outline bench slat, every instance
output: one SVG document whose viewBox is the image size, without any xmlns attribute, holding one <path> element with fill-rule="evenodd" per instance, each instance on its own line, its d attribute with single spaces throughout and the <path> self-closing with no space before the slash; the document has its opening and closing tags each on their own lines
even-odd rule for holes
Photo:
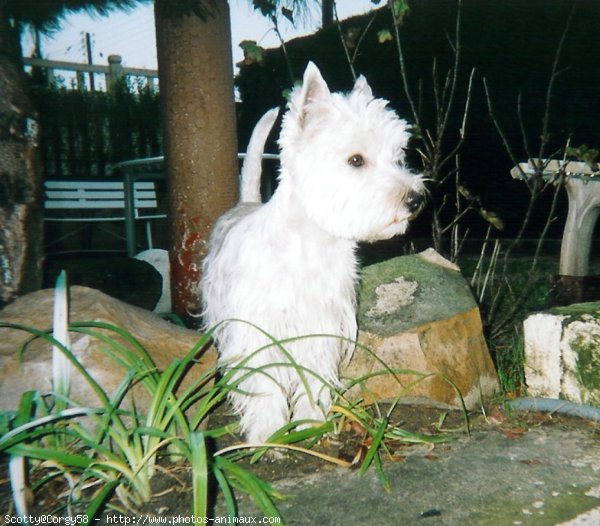
<svg viewBox="0 0 600 526">
<path fill-rule="evenodd" d="M 80 210 L 123 209 L 125 205 L 125 197 L 123 181 L 45 181 L 45 195 L 44 208 L 51 210 Z M 134 209 L 149 209 L 158 207 L 155 185 L 153 181 L 135 181 L 134 186 Z"/>
<path fill-rule="evenodd" d="M 114 201 L 108 200 L 99 201 L 79 200 L 58 200 L 54 201 L 45 201 L 45 209 L 59 210 L 82 209 L 93 209 L 97 210 L 102 209 L 124 209 L 124 200 L 118 200 Z"/>
<path fill-rule="evenodd" d="M 54 201 L 46 201 L 44 208 L 48 210 L 65 210 L 74 209 L 83 210 L 87 209 L 91 210 L 114 209 L 124 209 L 124 200 L 120 200 L 112 201 L 108 200 L 104 201 L 85 201 L 63 200 L 58 200 Z M 141 208 L 146 209 L 157 208 L 158 204 L 156 200 L 134 200 L 134 208 Z"/>
<path fill-rule="evenodd" d="M 109 190 L 105 191 L 93 190 L 78 191 L 70 190 L 48 189 L 45 193 L 47 197 L 52 198 L 58 197 L 59 198 L 63 196 L 71 198 L 86 198 L 90 199 L 97 198 L 104 198 L 108 196 L 124 196 L 124 190 Z M 156 193 L 154 189 L 144 189 L 134 188 L 134 194 L 140 196 L 154 196 Z"/>
<path fill-rule="evenodd" d="M 97 190 L 103 191 L 106 190 L 124 190 L 124 183 L 121 181 L 66 181 L 48 180 L 44 182 L 45 189 L 50 190 L 78 191 Z M 134 181 L 134 189 L 155 190 L 155 183 L 152 181 Z"/>
</svg>

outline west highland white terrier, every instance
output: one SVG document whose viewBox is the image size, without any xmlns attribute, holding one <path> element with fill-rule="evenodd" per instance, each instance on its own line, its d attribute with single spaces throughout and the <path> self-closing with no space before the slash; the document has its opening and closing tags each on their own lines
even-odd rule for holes
<svg viewBox="0 0 600 526">
<path fill-rule="evenodd" d="M 261 157 L 267 137 L 277 117 L 277 109 L 267 112 L 255 126 L 242 172 L 240 203 L 216 222 L 203 267 L 202 291 L 205 327 L 217 327 L 214 333 L 222 369 L 233 369 L 238 388 L 229 394 L 235 412 L 241 415 L 241 429 L 248 443 L 260 443 L 289 421 L 304 421 L 302 425 L 324 420 L 332 404 L 331 388 L 339 386 L 339 365 L 351 357 L 357 332 L 356 311 L 357 258 L 355 253 L 358 242 L 388 239 L 404 232 L 423 202 L 423 179 L 406 168 L 404 150 L 409 139 L 406 123 L 387 107 L 387 101 L 374 98 L 366 80 L 361 75 L 350 94 L 331 93 L 316 66 L 310 62 L 304 73 L 302 86 L 293 91 L 280 133 L 281 165 L 278 187 L 269 202 L 260 204 Z"/>
</svg>

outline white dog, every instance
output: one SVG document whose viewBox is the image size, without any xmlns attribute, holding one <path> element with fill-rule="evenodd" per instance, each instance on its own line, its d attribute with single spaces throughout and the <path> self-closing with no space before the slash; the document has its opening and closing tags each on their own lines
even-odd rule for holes
<svg viewBox="0 0 600 526">
<path fill-rule="evenodd" d="M 302 86 L 294 90 L 283 121 L 280 139 L 281 169 L 278 188 L 268 203 L 260 204 L 260 164 L 265 142 L 278 113 L 273 109 L 262 117 L 252 135 L 242 173 L 240 203 L 217 221 L 203 265 L 202 292 L 206 327 L 216 327 L 215 335 L 221 368 L 236 368 L 237 389 L 229 394 L 235 411 L 241 415 L 241 429 L 249 443 L 265 442 L 272 433 L 290 421 L 323 421 L 331 405 L 331 388 L 339 385 L 338 370 L 341 360 L 350 358 L 357 332 L 356 316 L 357 242 L 387 239 L 404 232 L 423 201 L 423 180 L 404 167 L 404 150 L 409 138 L 406 124 L 380 99 L 375 99 L 365 79 L 360 76 L 350 94 L 331 93 L 314 63 L 307 65 Z"/>
</svg>

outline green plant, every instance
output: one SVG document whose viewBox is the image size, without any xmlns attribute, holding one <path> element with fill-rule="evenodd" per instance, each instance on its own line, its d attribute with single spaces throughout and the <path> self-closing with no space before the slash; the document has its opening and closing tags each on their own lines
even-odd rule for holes
<svg viewBox="0 0 600 526">
<path fill-rule="evenodd" d="M 428 373 L 405 369 L 392 369 L 367 347 L 359 345 L 356 352 L 361 352 L 371 355 L 378 363 L 383 368 L 351 380 L 346 386 L 346 391 L 350 391 L 356 386 L 360 385 L 364 387 L 367 381 L 376 376 L 388 375 L 398 380 L 398 395 L 383 412 L 379 403 L 374 403 L 366 407 L 361 398 L 350 403 L 344 393 L 340 393 L 340 399 L 333 409 L 334 415 L 339 415 L 335 421 L 338 428 L 345 418 L 355 422 L 364 429 L 369 438 L 366 442 L 370 445 L 361 460 L 359 471 L 363 475 L 371 465 L 375 466 L 376 472 L 381 481 L 384 488 L 389 489 L 389 484 L 382 469 L 381 456 L 387 454 L 391 459 L 390 446 L 395 443 L 413 444 L 422 443 L 436 444 L 450 441 L 455 438 L 447 434 L 433 435 L 426 435 L 405 430 L 392 422 L 392 414 L 406 393 L 419 383 L 433 377 L 438 377 L 452 387 L 461 405 L 464 419 L 464 429 L 466 433 L 470 433 L 469 419 L 468 414 L 461 392 L 450 379 L 439 373 Z M 413 378 L 407 383 L 399 378 Z"/>
<path fill-rule="evenodd" d="M 390 485 L 385 475 L 382 464 L 385 458 L 393 459 L 392 448 L 400 444 L 442 443 L 453 440 L 454 436 L 442 433 L 431 435 L 408 431 L 393 422 L 393 413 L 404 394 L 416 384 L 436 375 L 451 385 L 463 405 L 464 430 L 469 433 L 469 422 L 460 391 L 450 380 L 439 374 L 423 373 L 411 370 L 390 368 L 368 348 L 358 345 L 357 351 L 371 354 L 381 365 L 383 369 L 348 381 L 345 387 L 336 391 L 336 400 L 325 422 L 305 421 L 293 421 L 279 429 L 263 444 L 240 443 L 216 451 L 214 463 L 234 470 L 236 461 L 247 457 L 252 465 L 266 454 L 273 456 L 273 449 L 310 455 L 342 467 L 357 466 L 361 475 L 373 466 L 384 488 L 389 489 Z M 308 390 L 308 377 L 318 380 L 328 389 L 334 390 L 333 386 L 314 372 L 297 363 L 287 348 L 296 341 L 314 338 L 342 338 L 338 336 L 320 334 L 277 340 L 260 328 L 242 320 L 229 320 L 228 323 L 242 323 L 250 325 L 267 337 L 268 343 L 227 370 L 225 374 L 227 385 L 231 388 L 239 390 L 239 386 L 248 375 L 259 374 L 270 375 L 269 370 L 275 367 L 290 367 Z M 368 403 L 348 393 L 354 387 L 380 375 L 392 375 L 399 381 L 398 397 L 383 410 L 380 403 Z M 349 425 L 356 429 L 358 427 L 363 438 L 352 461 L 333 456 L 320 446 L 330 438 L 341 435 Z M 280 351 L 282 358 L 280 362 L 266 365 L 255 369 L 248 365 L 254 356 L 275 346 Z M 399 378 L 408 376 L 414 378 L 408 385 Z"/>
<path fill-rule="evenodd" d="M 417 384 L 434 376 L 439 377 L 453 388 L 462 406 L 465 432 L 469 433 L 469 422 L 468 415 L 461 393 L 451 380 L 438 373 L 426 373 L 405 369 L 392 369 L 368 348 L 359 344 L 355 352 L 369 353 L 379 364 L 382 369 L 357 378 L 349 379 L 343 389 L 337 389 L 336 400 L 330 411 L 327 421 L 322 423 L 298 421 L 289 423 L 273 434 L 264 445 L 243 444 L 232 446 L 215 454 L 219 455 L 224 452 L 238 451 L 241 456 L 252 455 L 252 462 L 257 460 L 271 448 L 299 451 L 345 467 L 357 465 L 362 475 L 373 465 L 384 488 L 389 489 L 390 486 L 383 469 L 382 462 L 384 457 L 393 458 L 390 449 L 393 444 L 401 443 L 406 444 L 425 443 L 434 444 L 446 442 L 455 438 L 447 434 L 427 435 L 407 431 L 393 422 L 392 415 L 405 393 Z M 249 374 L 268 374 L 268 369 L 274 367 L 291 367 L 308 390 L 306 377 L 311 376 L 329 389 L 334 389 L 325 379 L 298 364 L 287 350 L 288 345 L 300 339 L 329 337 L 342 340 L 341 336 L 325 335 L 314 335 L 278 340 L 254 325 L 254 327 L 268 337 L 270 342 L 242 361 L 227 374 L 236 375 L 242 374 L 239 381 Z M 348 423 L 358 426 L 364 436 L 363 442 L 367 446 L 358 450 L 353 461 L 349 462 L 335 458 L 313 448 L 329 435 L 340 435 Z M 398 380 L 398 396 L 384 411 L 379 403 L 367 403 L 351 392 L 355 386 L 363 385 L 374 377 L 388 375 Z M 255 354 L 265 351 L 273 346 L 277 347 L 285 359 L 278 363 L 270 364 L 257 370 L 251 369 L 247 364 Z M 399 378 L 413 378 L 407 383 Z M 235 323 L 248 323 L 236 319 Z M 247 450 L 254 445 L 255 451 Z M 302 427 L 311 423 L 311 427 Z"/>
<path fill-rule="evenodd" d="M 0 420 L 0 451 L 9 454 L 13 494 L 18 514 L 26 517 L 25 494 L 25 467 L 32 467 L 40 486 L 60 476 L 68 483 L 69 490 L 65 505 L 70 511 L 76 509 L 90 520 L 105 507 L 114 492 L 125 510 L 131 510 L 151 498 L 151 481 L 159 453 L 172 460 L 186 460 L 192 467 L 192 510 L 195 516 L 208 516 L 207 479 L 214 476 L 223 491 L 229 512 L 235 514 L 235 501 L 230 487 L 250 492 L 266 515 L 278 515 L 272 501 L 277 495 L 270 487 L 242 468 L 233 464 L 225 455 L 213 458 L 207 454 L 205 439 L 229 432 L 229 428 L 201 430 L 212 408 L 222 401 L 229 389 L 226 376 L 215 382 L 215 369 L 204 372 L 177 393 L 178 386 L 197 356 L 210 343 L 210 333 L 199 336 L 199 341 L 183 358 L 172 361 L 163 372 L 159 372 L 145 349 L 129 334 L 121 328 L 100 322 L 72 323 L 69 328 L 70 332 L 84 333 L 103 342 L 102 351 L 127 371 L 115 393 L 110 396 L 85 369 L 67 346 L 68 341 L 55 335 L 66 335 L 66 315 L 55 316 L 54 335 L 23 326 L 5 323 L 1 326 L 27 331 L 35 338 L 43 338 L 57 350 L 52 359 L 60 365 L 51 393 L 44 395 L 34 391 L 23 393 L 17 412 L 3 414 Z M 68 396 L 68 378 L 75 376 L 69 367 L 78 373 L 94 392 L 98 400 L 98 407 L 86 408 Z M 145 390 L 151 399 L 147 414 L 143 415 L 123 403 L 127 395 L 136 384 Z M 56 311 L 65 312 L 66 305 L 64 274 L 58 281 Z"/>
<path fill-rule="evenodd" d="M 577 147 L 569 147 L 565 148 L 565 154 L 568 159 L 572 159 L 577 161 L 583 160 L 595 173 L 599 169 L 598 164 L 598 156 L 600 155 L 600 151 L 597 149 L 588 147 L 585 143 Z"/>
<path fill-rule="evenodd" d="M 522 388 L 525 384 L 524 371 L 524 354 L 523 337 L 520 331 L 515 331 L 511 339 L 507 340 L 505 344 L 496 346 L 495 351 L 499 382 L 503 392 L 513 396 L 519 396 Z"/>
<path fill-rule="evenodd" d="M 25 500 L 27 471 L 31 472 L 34 491 L 60 478 L 68 487 L 66 500 L 57 505 L 72 514 L 84 514 L 89 521 L 108 507 L 125 512 L 134 510 L 152 497 L 151 482 L 159 457 L 167 461 L 182 461 L 191 466 L 192 514 L 196 517 L 210 516 L 209 484 L 215 480 L 230 517 L 237 514 L 235 493 L 239 491 L 249 494 L 265 516 L 279 517 L 275 501 L 283 496 L 238 462 L 247 457 L 253 464 L 274 447 L 311 455 L 348 468 L 352 463 L 328 454 L 317 446 L 327 435 L 340 433 L 349 422 L 359 425 L 365 434 L 366 452 L 355 459 L 363 474 L 373 465 L 385 488 L 389 487 L 381 462 L 393 443 L 438 443 L 452 438 L 445 435 L 423 435 L 406 431 L 391 422 L 394 403 L 385 411 L 377 404 L 365 405 L 361 400 L 350 401 L 341 390 L 328 421 L 307 427 L 299 427 L 313 422 L 293 422 L 276 431 L 266 444 L 237 444 L 212 452 L 207 446 L 207 441 L 217 439 L 234 430 L 234 425 L 206 428 L 208 415 L 247 374 L 267 374 L 270 367 L 292 366 L 303 382 L 314 373 L 298 365 L 285 348 L 297 338 L 280 341 L 272 338 L 266 347 L 277 346 L 288 361 L 254 370 L 244 362 L 216 377 L 214 369 L 204 372 L 181 388 L 181 382 L 197 356 L 210 342 L 211 332 L 201 335 L 197 343 L 183 358 L 171 361 L 164 371 L 159 371 L 145 349 L 124 329 L 101 322 L 77 322 L 67 327 L 66 279 L 62 273 L 56 287 L 55 325 L 53 333 L 8 323 L 0 325 L 24 331 L 53 345 L 54 378 L 52 391 L 46 395 L 33 391 L 24 393 L 16 411 L 0 414 L 0 451 L 10 456 L 9 468 L 16 512 L 21 516 L 28 515 Z M 85 334 L 102 342 L 101 350 L 126 372 L 118 388 L 111 396 L 89 374 L 69 348 L 69 333 Z M 97 396 L 98 406 L 83 407 L 69 395 L 70 383 L 79 375 Z M 135 386 L 145 390 L 150 400 L 147 412 L 143 414 L 123 402 Z M 375 374 L 413 374 L 417 383 L 431 375 L 385 368 Z M 372 374 L 352 381 L 347 388 L 368 380 Z M 25 344 L 20 353 L 28 352 Z M 316 335 L 302 338 L 327 337 Z"/>
</svg>

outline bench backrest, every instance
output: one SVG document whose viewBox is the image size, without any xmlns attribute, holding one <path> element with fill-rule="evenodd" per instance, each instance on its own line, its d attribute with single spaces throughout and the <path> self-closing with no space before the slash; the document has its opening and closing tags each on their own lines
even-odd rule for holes
<svg viewBox="0 0 600 526">
<path fill-rule="evenodd" d="M 122 181 L 92 181 L 70 180 L 47 180 L 44 184 L 44 208 L 54 210 L 97 209 L 124 209 L 125 204 L 124 193 L 124 186 Z M 134 208 L 139 209 L 157 208 L 158 205 L 154 181 L 135 181 L 134 186 Z"/>
</svg>

